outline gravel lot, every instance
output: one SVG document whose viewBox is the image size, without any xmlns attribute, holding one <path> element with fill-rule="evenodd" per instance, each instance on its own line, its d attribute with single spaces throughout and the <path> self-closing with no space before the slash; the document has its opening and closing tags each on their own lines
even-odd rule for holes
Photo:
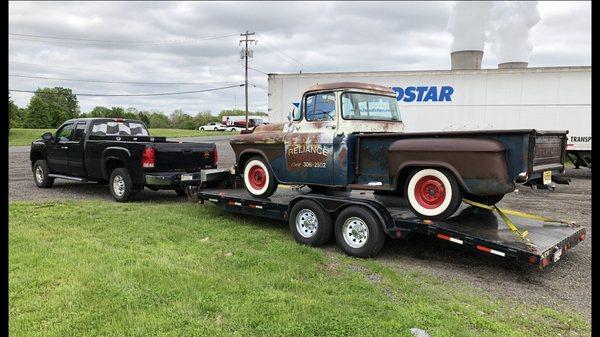
<svg viewBox="0 0 600 337">
<path fill-rule="evenodd" d="M 450 282 L 466 282 L 498 296 L 503 296 L 523 302 L 541 304 L 565 310 L 575 310 L 591 323 L 591 171 L 587 169 L 568 170 L 565 176 L 572 179 L 570 186 L 559 185 L 555 191 L 533 190 L 521 186 L 518 192 L 505 197 L 499 206 L 576 221 L 587 228 L 587 239 L 567 254 L 555 265 L 541 271 L 535 268 L 516 266 L 499 258 L 464 251 L 449 243 L 420 237 L 404 240 L 388 240 L 377 260 L 393 268 L 401 270 L 416 270 L 434 275 Z M 87 184 L 57 180 L 52 189 L 39 189 L 34 185 L 28 157 L 30 149 L 26 147 L 9 147 L 9 200 L 65 200 L 96 199 L 113 200 L 107 186 Z M 228 143 L 229 135 L 197 138 L 185 138 L 184 141 L 215 142 L 218 147 L 220 168 L 234 164 L 233 152 Z M 185 198 L 177 197 L 173 191 L 154 192 L 146 189 L 137 195 L 137 201 L 160 201 L 185 202 Z M 331 244 L 324 249 L 342 252 L 335 245 Z"/>
</svg>

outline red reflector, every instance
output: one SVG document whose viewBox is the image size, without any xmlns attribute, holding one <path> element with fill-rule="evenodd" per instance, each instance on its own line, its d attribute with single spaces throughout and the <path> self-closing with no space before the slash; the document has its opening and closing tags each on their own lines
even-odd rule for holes
<svg viewBox="0 0 600 337">
<path fill-rule="evenodd" d="M 400 238 L 402 236 L 402 232 L 399 230 L 395 232 L 395 237 Z"/>
<path fill-rule="evenodd" d="M 123 118 L 114 118 L 114 121 L 117 122 L 123 122 Z"/>
<path fill-rule="evenodd" d="M 541 261 L 542 268 L 543 267 L 544 267 L 548 265 L 550 261 L 549 262 L 549 258 L 545 257 L 547 258 L 543 258 Z"/>
<path fill-rule="evenodd" d="M 142 153 L 142 166 L 145 168 L 153 168 L 155 165 L 155 149 L 153 148 L 145 148 Z"/>
<path fill-rule="evenodd" d="M 536 264 L 537 260 L 537 257 L 532 255 L 532 256 L 529 257 L 529 263 L 532 264 Z"/>
<path fill-rule="evenodd" d="M 579 237 L 579 241 L 583 241 L 585 238 L 585 234 L 581 234 Z"/>
<path fill-rule="evenodd" d="M 229 201 L 228 204 L 231 205 L 235 205 L 235 202 L 233 201 Z"/>
<path fill-rule="evenodd" d="M 481 250 L 489 253 L 491 252 L 491 248 L 486 247 L 484 246 L 478 245 L 475 247 L 479 250 Z"/>
<path fill-rule="evenodd" d="M 450 237 L 446 235 L 440 234 L 438 234 L 437 237 L 441 239 L 448 240 L 450 240 Z"/>
</svg>

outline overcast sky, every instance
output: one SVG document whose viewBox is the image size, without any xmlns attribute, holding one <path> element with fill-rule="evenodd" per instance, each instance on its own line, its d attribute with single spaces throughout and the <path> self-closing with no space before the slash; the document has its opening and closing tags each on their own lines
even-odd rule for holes
<svg viewBox="0 0 600 337">
<path fill-rule="evenodd" d="M 10 89 L 33 90 L 39 87 L 60 86 L 72 88 L 74 93 L 123 94 L 178 92 L 218 88 L 243 83 L 243 63 L 240 59 L 239 33 L 247 30 L 257 32 L 258 45 L 252 47 L 255 56 L 250 63 L 250 98 L 250 110 L 267 110 L 267 73 L 403 70 L 449 69 L 452 38 L 447 29 L 454 2 L 268 2 L 10 2 L 9 8 L 9 43 Z M 541 19 L 530 31 L 533 48 L 529 62 L 530 66 L 552 66 L 591 65 L 591 2 L 538 2 L 538 9 Z M 242 86 L 218 91 L 170 96 L 140 97 L 78 97 L 82 113 L 98 105 L 132 107 L 142 110 L 158 109 L 168 113 L 179 108 L 192 115 L 210 109 L 214 115 L 222 109 L 243 108 L 244 91 Z M 496 68 L 497 60 L 486 43 L 482 68 Z M 137 82 L 132 84 L 81 82 L 18 77 L 13 75 L 115 82 Z M 15 102 L 22 107 L 27 106 L 31 93 L 12 93 Z M 174 84 L 142 84 L 138 82 L 178 83 Z"/>
</svg>

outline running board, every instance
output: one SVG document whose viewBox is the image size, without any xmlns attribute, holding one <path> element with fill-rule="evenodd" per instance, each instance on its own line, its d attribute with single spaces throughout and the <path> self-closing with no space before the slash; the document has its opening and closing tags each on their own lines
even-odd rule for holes
<svg viewBox="0 0 600 337">
<path fill-rule="evenodd" d="M 63 179 L 81 182 L 87 182 L 88 180 L 84 178 L 77 177 L 64 175 L 56 174 L 48 174 L 48 177 L 55 178 Z"/>
</svg>

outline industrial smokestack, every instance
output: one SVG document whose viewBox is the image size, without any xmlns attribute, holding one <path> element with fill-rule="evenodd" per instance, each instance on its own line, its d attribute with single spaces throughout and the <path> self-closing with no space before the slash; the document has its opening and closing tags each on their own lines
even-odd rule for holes
<svg viewBox="0 0 600 337">
<path fill-rule="evenodd" d="M 498 64 L 498 68 L 501 69 L 520 69 L 527 68 L 528 64 L 528 62 L 506 62 Z"/>
<path fill-rule="evenodd" d="M 481 69 L 481 64 L 483 55 L 483 51 L 475 50 L 464 50 L 460 51 L 456 51 L 451 53 L 451 70 L 472 70 Z"/>
<path fill-rule="evenodd" d="M 448 22 L 448 29 L 453 37 L 453 41 L 451 47 L 451 69 L 455 70 L 464 69 L 481 69 L 481 64 L 486 36 L 486 28 L 489 20 L 489 16 L 493 3 L 485 1 L 457 1 Z"/>
</svg>

